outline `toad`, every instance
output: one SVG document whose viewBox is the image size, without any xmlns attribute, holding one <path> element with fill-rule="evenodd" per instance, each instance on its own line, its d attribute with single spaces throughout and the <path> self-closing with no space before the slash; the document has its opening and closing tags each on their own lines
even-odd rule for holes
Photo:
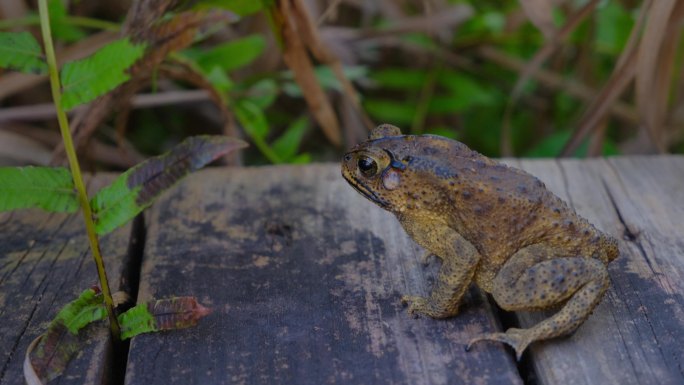
<svg viewBox="0 0 684 385">
<path fill-rule="evenodd" d="M 402 135 L 399 129 L 391 125 L 380 125 L 372 131 L 368 140 L 352 148 L 343 158 L 342 174 L 351 186 L 372 202 L 394 214 L 410 237 L 430 255 L 437 256 L 442 262 L 437 279 L 429 297 L 406 295 L 402 299 L 409 313 L 438 318 L 455 316 L 465 291 L 472 282 L 491 295 L 499 306 L 508 311 L 559 309 L 554 315 L 527 329 L 511 328 L 504 332 L 488 333 L 474 338 L 465 346 L 468 351 L 474 342 L 486 340 L 502 342 L 511 346 L 519 359 L 530 343 L 566 335 L 577 329 L 587 318 L 599 302 L 609 286 L 607 264 L 618 256 L 617 242 L 581 217 L 534 176 L 481 155 L 460 142 L 433 135 Z"/>
</svg>

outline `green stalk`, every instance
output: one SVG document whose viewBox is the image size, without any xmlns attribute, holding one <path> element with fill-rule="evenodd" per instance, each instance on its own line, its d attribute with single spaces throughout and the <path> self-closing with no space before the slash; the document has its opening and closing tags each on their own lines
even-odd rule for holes
<svg viewBox="0 0 684 385">
<path fill-rule="evenodd" d="M 56 59 L 51 33 L 47 4 L 47 0 L 38 0 L 41 30 L 44 43 L 53 100 L 56 108 L 58 121 L 65 149 L 84 218 L 86 230 L 95 262 L 110 323 L 111 333 L 116 340 L 120 339 L 120 328 L 114 312 L 113 301 L 100 248 L 99 241 L 95 229 L 92 212 L 80 169 L 73 142 L 66 113 L 61 106 L 61 88 Z"/>
<path fill-rule="evenodd" d="M 65 19 L 68 24 L 79 27 L 89 28 L 110 31 L 117 32 L 121 29 L 120 25 L 109 21 L 92 18 L 75 16 L 66 16 Z M 0 20 L 0 29 L 9 29 L 19 27 L 36 25 L 40 24 L 40 17 L 37 15 L 29 15 L 21 18 L 4 20 Z"/>
</svg>

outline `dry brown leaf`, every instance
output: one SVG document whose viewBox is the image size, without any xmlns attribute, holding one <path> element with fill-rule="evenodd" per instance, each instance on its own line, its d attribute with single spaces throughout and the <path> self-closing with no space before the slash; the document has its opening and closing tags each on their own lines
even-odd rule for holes
<svg viewBox="0 0 684 385">
<path fill-rule="evenodd" d="M 40 341 L 43 337 L 43 335 L 40 335 L 33 340 L 29 345 L 26 351 L 24 360 L 23 365 L 23 372 L 25 380 L 27 385 L 43 385 L 44 383 L 36 372 L 31 362 L 31 355 L 34 350 Z"/>
<path fill-rule="evenodd" d="M 547 40 L 549 40 L 553 38 L 556 29 L 553 20 L 553 9 L 554 3 L 550 0 L 519 0 L 523 10 L 530 21 L 534 25 L 539 29 Z"/>
<path fill-rule="evenodd" d="M 297 19 L 291 6 L 290 0 L 279 0 L 276 6 L 271 8 L 271 14 L 274 24 L 282 38 L 283 50 L 283 59 L 293 73 L 296 81 L 302 89 L 305 100 L 328 140 L 334 145 L 339 147 L 341 143 L 341 137 L 339 125 L 333 109 L 321 86 L 318 82 L 313 72 L 314 68 L 300 35 L 302 26 L 297 23 Z"/>
<path fill-rule="evenodd" d="M 573 153 L 578 148 L 582 141 L 601 121 L 605 116 L 607 112 L 633 79 L 636 71 L 636 63 L 641 31 L 644 25 L 648 11 L 653 0 L 647 0 L 643 5 L 638 18 L 630 33 L 630 36 L 625 46 L 609 79 L 584 113 L 576 129 L 571 136 L 561 152 L 560 156 L 568 156 Z"/>
<path fill-rule="evenodd" d="M 639 46 L 636 73 L 636 97 L 637 107 L 643 119 L 643 123 L 656 147 L 660 147 L 659 133 L 664 119 L 664 107 L 659 104 L 666 101 L 658 92 L 668 92 L 660 88 L 661 84 L 656 80 L 660 77 L 659 72 L 667 70 L 668 64 L 662 61 L 662 50 L 671 16 L 676 4 L 676 0 L 659 0 L 653 2 L 648 11 L 647 23 Z"/>
<path fill-rule="evenodd" d="M 374 124 L 365 112 L 360 103 L 360 99 L 354 87 L 344 74 L 342 64 L 335 54 L 330 51 L 323 42 L 320 37 L 318 31 L 301 0 L 292 0 L 292 12 L 296 19 L 299 31 L 304 42 L 315 58 L 331 67 L 335 76 L 343 87 L 344 94 L 350 101 L 366 126 L 368 130 L 373 128 Z"/>
<path fill-rule="evenodd" d="M 148 46 L 145 55 L 129 69 L 131 79 L 110 92 L 100 97 L 91 103 L 75 117 L 72 126 L 72 133 L 77 150 L 81 150 L 98 127 L 110 114 L 118 106 L 126 106 L 138 90 L 148 84 L 154 71 L 166 58 L 170 53 L 184 48 L 192 44 L 198 30 L 206 26 L 232 17 L 228 13 L 215 11 L 203 12 L 189 12 L 179 13 L 168 20 L 156 24 L 149 21 L 150 17 L 132 17 L 130 11 L 128 17 L 137 21 L 133 22 L 128 21 L 124 24 L 133 34 L 132 38 L 137 41 L 144 38 Z M 60 144 L 53 153 L 52 164 L 65 164 L 64 146 Z M 175 4 L 167 0 L 156 0 L 153 2 L 165 7 Z M 158 11 L 152 11 L 153 15 L 157 15 Z M 150 23 L 143 26 L 139 23 Z"/>
<path fill-rule="evenodd" d="M 554 90 L 561 91 L 569 95 L 589 103 L 593 101 L 598 91 L 595 89 L 575 79 L 569 79 L 564 77 L 560 74 L 542 68 L 530 74 L 531 78 L 538 82 L 543 86 Z M 476 52 L 485 60 L 490 61 L 500 66 L 519 72 L 523 72 L 528 63 L 517 57 L 512 56 L 500 49 L 490 46 L 483 46 Z M 616 118 L 621 120 L 626 123 L 634 125 L 638 124 L 639 118 L 635 109 L 632 105 L 619 101 L 617 101 L 610 106 L 610 113 Z M 464 66 L 458 62 L 454 65 Z M 450 59 L 447 55 L 444 59 Z"/>
</svg>

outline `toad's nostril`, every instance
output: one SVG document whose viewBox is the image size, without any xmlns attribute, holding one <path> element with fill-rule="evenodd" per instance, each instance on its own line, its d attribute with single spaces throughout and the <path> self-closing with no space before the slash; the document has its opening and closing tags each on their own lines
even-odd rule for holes
<svg viewBox="0 0 684 385">
<path fill-rule="evenodd" d="M 349 154 L 346 154 L 344 157 L 344 161 L 349 162 L 352 158 L 353 157 Z"/>
</svg>

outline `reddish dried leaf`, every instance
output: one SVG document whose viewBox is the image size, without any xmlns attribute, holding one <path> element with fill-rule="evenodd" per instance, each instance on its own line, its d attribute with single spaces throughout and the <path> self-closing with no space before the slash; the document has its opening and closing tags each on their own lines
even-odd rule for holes
<svg viewBox="0 0 684 385">
<path fill-rule="evenodd" d="M 105 318 L 105 314 L 102 296 L 99 287 L 94 287 L 86 290 L 75 300 L 64 306 L 50 324 L 47 331 L 32 342 L 27 350 L 24 365 L 24 371 L 27 381 L 42 383 L 47 382 L 61 375 L 74 355 L 80 350 L 83 342 L 81 330 L 94 322 Z"/>
<path fill-rule="evenodd" d="M 51 326 L 49 331 L 44 335 L 40 337 L 33 349 L 27 351 L 27 360 L 36 376 L 45 383 L 61 375 L 71 359 L 80 349 L 80 342 L 78 336 L 71 333 L 68 330 L 62 323 Z"/>
<path fill-rule="evenodd" d="M 105 234 L 130 220 L 151 204 L 154 199 L 164 191 L 189 173 L 197 170 L 224 155 L 247 146 L 245 142 L 237 139 L 220 136 L 197 136 L 188 138 L 165 154 L 149 159 L 130 169 L 121 175 L 109 186 L 99 191 L 91 201 L 91 205 L 96 219 L 96 231 L 100 234 Z"/>
<path fill-rule="evenodd" d="M 122 329 L 122 339 L 128 339 L 140 334 L 165 330 L 185 328 L 195 326 L 200 319 L 211 313 L 211 309 L 205 307 L 198 303 L 195 297 L 173 297 L 171 298 L 150 301 L 145 304 L 140 304 L 119 315 L 118 319 Z"/>
<path fill-rule="evenodd" d="M 210 308 L 205 307 L 199 303 L 195 297 L 185 296 L 183 297 L 177 297 L 152 301 L 147 304 L 148 310 L 155 319 L 155 325 L 157 330 L 168 330 L 185 328 L 195 326 L 199 320 L 212 312 Z"/>
</svg>

